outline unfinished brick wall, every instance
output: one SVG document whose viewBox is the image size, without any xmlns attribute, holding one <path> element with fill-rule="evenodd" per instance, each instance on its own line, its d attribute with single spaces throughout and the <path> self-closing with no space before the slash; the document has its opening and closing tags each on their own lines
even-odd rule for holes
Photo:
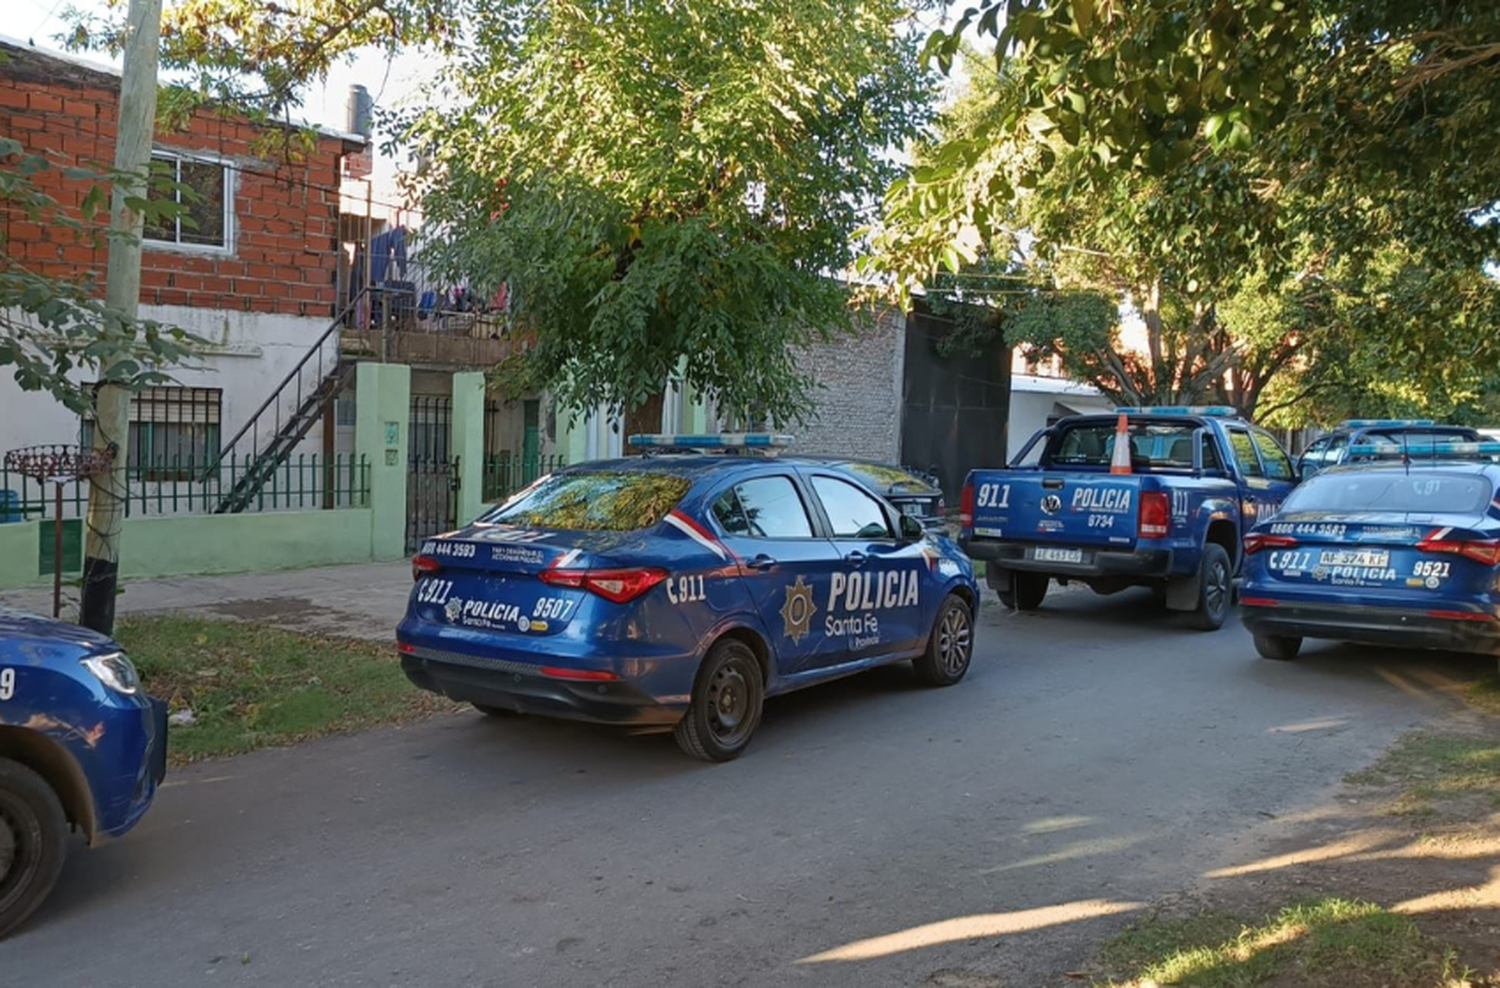
<svg viewBox="0 0 1500 988">
<path fill-rule="evenodd" d="M 822 386 L 814 393 L 815 409 L 808 422 L 796 431 L 796 452 L 856 457 L 885 462 L 900 462 L 900 442 L 905 322 L 899 310 L 883 308 L 873 322 L 857 322 L 854 331 L 814 345 L 802 353 L 798 364 Z"/>
<path fill-rule="evenodd" d="M 230 240 L 224 251 L 144 243 L 141 303 L 323 317 L 333 315 L 337 291 L 340 156 L 356 147 L 339 138 L 320 134 L 311 150 L 299 155 L 258 151 L 265 135 L 243 119 L 200 109 L 182 131 L 166 132 L 159 124 L 155 142 L 157 149 L 212 157 L 230 164 L 233 216 Z M 39 186 L 76 217 L 90 183 L 64 178 L 59 169 L 72 166 L 108 168 L 114 157 L 118 76 L 29 49 L 0 44 L 0 135 L 18 140 L 29 153 L 46 154 L 56 167 L 37 176 Z M 6 254 L 40 274 L 72 278 L 90 274 L 102 288 L 106 262 L 105 243 L 81 241 L 75 231 L 36 223 L 12 210 L 0 212 L 0 237 Z M 108 218 L 106 210 L 97 218 L 101 231 Z"/>
</svg>

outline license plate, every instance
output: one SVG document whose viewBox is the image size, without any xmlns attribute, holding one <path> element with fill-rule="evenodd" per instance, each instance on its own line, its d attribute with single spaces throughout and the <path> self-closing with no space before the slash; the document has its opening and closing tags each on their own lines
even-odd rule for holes
<svg viewBox="0 0 1500 988">
<path fill-rule="evenodd" d="M 908 516 L 919 518 L 923 516 L 922 504 L 916 503 L 906 503 L 901 506 L 902 513 Z"/>
<path fill-rule="evenodd" d="M 1320 557 L 1320 564 L 1324 566 L 1349 566 L 1379 568 L 1389 567 L 1390 554 L 1388 550 L 1354 550 L 1323 550 Z"/>
<path fill-rule="evenodd" d="M 1074 563 L 1083 563 L 1083 551 L 1079 549 L 1038 547 L 1033 550 L 1033 559 L 1042 562 Z"/>
</svg>

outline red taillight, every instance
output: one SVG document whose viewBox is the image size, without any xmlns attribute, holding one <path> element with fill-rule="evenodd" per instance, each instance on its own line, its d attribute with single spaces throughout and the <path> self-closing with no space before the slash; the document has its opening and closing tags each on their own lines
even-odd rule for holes
<svg viewBox="0 0 1500 988">
<path fill-rule="evenodd" d="M 411 654 L 415 652 L 415 646 L 409 643 L 399 643 L 397 647 L 398 651 L 404 654 Z"/>
<path fill-rule="evenodd" d="M 569 680 L 598 682 L 617 681 L 620 677 L 614 673 L 606 671 L 572 669 L 555 667 L 541 667 L 539 671 L 542 675 L 554 678 Z"/>
<path fill-rule="evenodd" d="M 1488 566 L 1500 565 L 1500 541 L 1489 540 L 1483 541 L 1452 540 L 1446 541 L 1439 538 L 1445 531 L 1439 529 L 1431 532 L 1415 546 L 1418 550 L 1431 553 L 1459 555 Z"/>
<path fill-rule="evenodd" d="M 1280 606 L 1280 601 L 1270 598 L 1248 597 L 1240 597 L 1240 603 L 1245 606 L 1260 607 L 1276 607 Z"/>
<path fill-rule="evenodd" d="M 667 575 L 665 570 L 654 568 L 633 568 L 629 569 L 546 569 L 541 572 L 540 579 L 550 585 L 585 589 L 616 603 L 626 603 L 642 595 L 664 580 Z"/>
<path fill-rule="evenodd" d="M 425 555 L 415 555 L 411 560 L 413 579 L 418 580 L 424 576 L 433 575 L 442 571 L 442 567 L 440 561 L 433 557 Z"/>
<path fill-rule="evenodd" d="M 1140 538 L 1163 538 L 1168 535 L 1170 519 L 1170 504 L 1168 492 L 1142 492 L 1139 503 L 1138 534 Z"/>
<path fill-rule="evenodd" d="M 962 487 L 959 511 L 959 523 L 961 528 L 971 528 L 973 524 L 974 498 L 974 489 L 972 484 L 967 483 Z"/>
<path fill-rule="evenodd" d="M 1446 620 L 1469 621 L 1487 621 L 1492 620 L 1493 615 L 1483 612 L 1476 612 L 1441 610 L 1427 611 L 1429 617 Z"/>
<path fill-rule="evenodd" d="M 1266 549 L 1284 548 L 1296 546 L 1298 542 L 1295 537 L 1283 535 L 1273 535 L 1261 533 L 1250 533 L 1245 536 L 1243 542 L 1244 550 L 1247 555 L 1254 554 Z"/>
</svg>

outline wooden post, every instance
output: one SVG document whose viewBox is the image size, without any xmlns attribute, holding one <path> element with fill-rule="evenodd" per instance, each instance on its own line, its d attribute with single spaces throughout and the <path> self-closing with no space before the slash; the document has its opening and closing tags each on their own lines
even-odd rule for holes
<svg viewBox="0 0 1500 988">
<path fill-rule="evenodd" d="M 113 190 L 107 270 L 105 319 L 116 329 L 133 324 L 139 312 L 143 215 L 126 201 L 146 196 L 156 109 L 162 0 L 130 0 L 125 40 L 114 167 L 117 173 Z M 110 469 L 91 478 L 86 525 L 86 541 L 79 622 L 104 634 L 113 634 L 119 563 L 119 548 L 125 500 L 128 495 L 129 391 L 119 385 L 104 383 L 95 396 L 94 449 L 116 451 Z"/>
</svg>

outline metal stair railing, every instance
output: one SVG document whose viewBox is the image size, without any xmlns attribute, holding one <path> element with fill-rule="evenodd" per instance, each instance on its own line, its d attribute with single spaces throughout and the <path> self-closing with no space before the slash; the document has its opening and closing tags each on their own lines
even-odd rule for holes
<svg viewBox="0 0 1500 988">
<path fill-rule="evenodd" d="M 219 471 L 226 461 L 232 465 L 242 460 L 250 464 L 244 472 L 231 476 L 230 487 L 219 498 L 214 514 L 244 512 L 352 377 L 354 365 L 342 360 L 341 333 L 345 319 L 368 296 L 369 288 L 362 290 L 338 312 L 326 329 L 257 410 L 206 467 L 201 479 L 204 484 L 219 484 Z M 330 337 L 334 343 L 331 356 L 326 354 Z M 261 445 L 262 434 L 269 437 L 265 445 Z"/>
</svg>

